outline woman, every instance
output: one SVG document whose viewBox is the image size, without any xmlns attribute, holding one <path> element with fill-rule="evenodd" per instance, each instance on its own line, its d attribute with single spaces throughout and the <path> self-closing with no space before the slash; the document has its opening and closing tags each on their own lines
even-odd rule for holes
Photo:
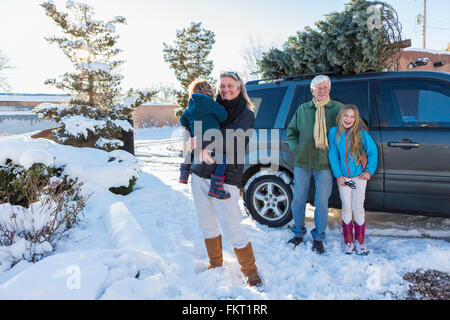
<svg viewBox="0 0 450 320">
<path fill-rule="evenodd" d="M 240 195 L 240 187 L 242 179 L 243 167 L 242 161 L 237 162 L 238 153 L 234 142 L 233 154 L 227 154 L 227 167 L 224 180 L 219 187 L 223 187 L 230 194 L 230 198 L 225 200 L 218 200 L 207 195 L 210 184 L 210 178 L 215 168 L 215 164 L 199 163 L 194 162 L 191 166 L 192 178 L 191 183 L 194 201 L 200 228 L 203 234 L 206 247 L 210 262 L 207 269 L 211 269 L 222 266 L 223 261 L 222 248 L 222 235 L 219 224 L 226 238 L 232 245 L 243 274 L 247 277 L 247 283 L 251 286 L 261 286 L 262 282 L 258 274 L 252 247 L 247 237 L 245 229 L 240 223 L 241 211 L 238 203 Z M 216 101 L 224 107 L 228 113 L 229 117 L 222 125 L 223 133 L 227 129 L 235 130 L 240 129 L 244 131 L 253 128 L 254 122 L 253 106 L 249 99 L 243 82 L 236 72 L 222 72 L 219 78 L 219 87 Z M 210 162 L 209 150 L 203 149 L 200 153 L 200 160 Z"/>
</svg>

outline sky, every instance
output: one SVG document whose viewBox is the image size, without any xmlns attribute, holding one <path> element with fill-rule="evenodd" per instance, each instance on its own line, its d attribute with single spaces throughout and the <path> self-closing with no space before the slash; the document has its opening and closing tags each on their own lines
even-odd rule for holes
<svg viewBox="0 0 450 320">
<path fill-rule="evenodd" d="M 178 83 L 172 71 L 163 59 L 163 43 L 172 44 L 177 30 L 187 27 L 191 22 L 202 22 L 202 27 L 214 32 L 216 41 L 209 57 L 214 63 L 213 77 L 217 76 L 221 70 L 245 71 L 244 51 L 249 48 L 250 38 L 267 48 L 274 46 L 279 47 L 290 36 L 319 20 L 324 19 L 324 15 L 333 11 L 342 11 L 347 0 L 229 0 L 225 1 L 205 0 L 165 0 L 161 1 L 147 0 L 86 0 L 80 1 L 94 7 L 96 19 L 108 21 L 115 16 L 125 16 L 128 24 L 117 27 L 117 32 L 120 36 L 117 47 L 124 51 L 119 57 L 126 60 L 120 71 L 124 76 L 122 86 L 125 90 L 131 87 L 141 89 L 150 88 L 159 83 L 178 86 Z M 63 93 L 57 89 L 44 84 L 45 79 L 55 78 L 72 69 L 68 60 L 56 45 L 50 44 L 43 38 L 59 34 L 58 28 L 39 5 L 43 0 L 0 0 L 0 51 L 9 58 L 13 68 L 5 71 L 13 93 Z M 427 0 L 427 49 L 443 50 L 450 40 L 450 5 L 448 0 Z M 416 25 L 415 18 L 423 9 L 423 0 L 384 0 L 396 9 L 403 27 L 403 38 L 412 40 L 412 47 L 422 48 L 421 27 Z M 59 10 L 65 9 L 65 0 L 52 0 Z"/>
</svg>

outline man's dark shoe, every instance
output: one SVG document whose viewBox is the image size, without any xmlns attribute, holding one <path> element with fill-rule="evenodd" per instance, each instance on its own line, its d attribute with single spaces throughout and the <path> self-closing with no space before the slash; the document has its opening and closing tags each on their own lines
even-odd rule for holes
<svg viewBox="0 0 450 320">
<path fill-rule="evenodd" d="M 303 237 L 294 237 L 288 241 L 288 244 L 293 244 L 294 246 L 295 247 L 303 242 Z"/>
<path fill-rule="evenodd" d="M 318 240 L 314 240 L 312 249 L 315 253 L 319 254 L 323 254 L 324 253 L 324 249 L 323 242 Z"/>
</svg>

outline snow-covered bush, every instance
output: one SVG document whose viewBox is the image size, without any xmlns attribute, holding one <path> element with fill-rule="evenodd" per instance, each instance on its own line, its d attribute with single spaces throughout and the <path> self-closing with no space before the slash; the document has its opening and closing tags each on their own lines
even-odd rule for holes
<svg viewBox="0 0 450 320">
<path fill-rule="evenodd" d="M 30 168 L 26 169 L 22 166 L 13 164 L 11 160 L 8 159 L 4 165 L 0 165 L 0 204 L 5 203 L 9 203 L 26 207 L 29 207 L 30 201 L 35 200 L 37 195 L 34 191 L 47 185 L 51 177 L 60 175 L 62 169 L 51 168 L 39 163 L 35 164 Z"/>
<path fill-rule="evenodd" d="M 0 263 L 3 267 L 9 267 L 21 260 L 35 262 L 53 250 L 56 242 L 62 238 L 70 228 L 78 223 L 88 197 L 80 194 L 81 184 L 77 180 L 61 175 L 63 169 L 49 167 L 41 163 L 36 163 L 27 169 L 8 160 L 5 165 L 0 165 Z"/>
<path fill-rule="evenodd" d="M 71 146 L 62 145 L 46 139 L 32 139 L 26 135 L 21 136 L 0 137 L 0 165 L 6 164 L 8 160 L 27 169 L 31 168 L 34 163 L 42 163 L 51 168 L 58 168 L 62 171 L 61 175 L 66 175 L 82 183 L 92 191 L 101 190 L 109 190 L 109 188 L 125 187 L 129 186 L 131 180 L 138 178 L 140 169 L 140 164 L 138 159 L 128 152 L 121 150 L 116 150 L 109 152 L 92 148 L 78 148 Z"/>
<path fill-rule="evenodd" d="M 32 139 L 28 135 L 0 137 L 0 259 L 1 269 L 6 269 L 21 260 L 35 261 L 52 251 L 57 241 L 63 237 L 72 226 L 76 225 L 81 217 L 85 203 L 91 194 L 98 192 L 130 192 L 139 175 L 140 167 L 139 160 L 129 153 L 122 150 L 116 150 L 109 152 L 92 148 L 78 148 L 64 145 L 45 139 Z"/>
</svg>

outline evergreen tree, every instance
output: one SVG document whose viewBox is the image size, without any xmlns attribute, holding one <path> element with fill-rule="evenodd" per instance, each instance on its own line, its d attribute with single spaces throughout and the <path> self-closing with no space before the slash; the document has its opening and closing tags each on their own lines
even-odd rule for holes
<svg viewBox="0 0 450 320">
<path fill-rule="evenodd" d="M 401 40 L 401 27 L 396 12 L 391 5 L 379 1 L 351 0 L 342 12 L 333 12 L 327 15 L 325 20 L 314 23 L 317 28 L 305 27 L 305 31 L 300 31 L 294 36 L 289 37 L 281 50 L 273 48 L 263 54 L 262 58 L 259 62 L 264 76 L 268 77 L 334 71 L 343 74 L 357 73 L 371 70 L 378 71 L 396 68 L 403 44 Z"/>
<path fill-rule="evenodd" d="M 118 148 L 124 144 L 121 140 L 123 131 L 132 131 L 131 121 L 132 113 L 137 106 L 151 99 L 157 93 L 153 91 L 142 92 L 131 89 L 124 95 L 120 86 L 123 76 L 115 70 L 125 62 L 121 60 L 114 60 L 115 56 L 122 51 L 115 46 L 119 37 L 116 33 L 116 25 L 126 23 L 125 18 L 118 16 L 107 22 L 94 19 L 94 9 L 88 5 L 67 0 L 66 6 L 68 12 L 58 11 L 54 3 L 50 0 L 40 5 L 45 9 L 46 15 L 50 17 L 62 31 L 62 35 L 58 37 L 50 37 L 45 39 L 50 43 L 57 44 L 73 65 L 75 71 L 65 73 L 59 80 L 53 79 L 48 79 L 45 84 L 51 84 L 64 91 L 72 97 L 68 105 L 42 104 L 35 110 L 41 117 L 53 119 L 62 126 L 56 131 L 56 137 L 64 144 L 79 145 L 92 140 L 96 141 L 95 147 L 109 151 Z"/>
<path fill-rule="evenodd" d="M 213 82 L 213 80 L 209 77 L 213 69 L 213 61 L 207 59 L 212 47 L 215 42 L 215 34 L 211 31 L 205 29 L 201 27 L 201 23 L 196 23 L 192 22 L 189 27 L 176 31 L 176 39 L 173 46 L 163 43 L 164 61 L 168 63 L 173 70 L 177 79 L 184 90 L 175 90 L 175 95 L 178 103 L 183 110 L 187 108 L 188 100 L 188 87 L 191 82 L 197 78 L 205 78 Z"/>
</svg>

